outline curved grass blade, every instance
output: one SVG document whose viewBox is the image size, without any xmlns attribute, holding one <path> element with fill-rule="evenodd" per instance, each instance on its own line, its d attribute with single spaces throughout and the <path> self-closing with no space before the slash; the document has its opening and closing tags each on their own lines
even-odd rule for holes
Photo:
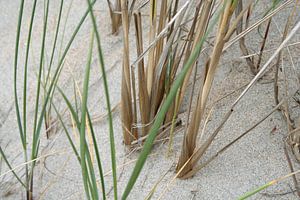
<svg viewBox="0 0 300 200">
<path fill-rule="evenodd" d="M 38 120 L 39 104 L 40 95 L 41 83 L 41 77 L 42 73 L 44 56 L 45 50 L 45 45 L 47 30 L 49 8 L 49 5 L 50 1 L 48 0 L 47 3 L 46 7 L 46 11 L 44 25 L 43 30 L 42 43 L 40 57 L 39 68 L 38 77 L 36 97 L 35 106 L 34 120 L 33 137 L 32 146 L 35 147 L 39 142 L 39 137 L 38 139 L 39 134 L 37 134 L 37 124 Z M 36 148 L 32 148 L 31 160 L 32 159 L 34 159 L 36 154 Z"/>
<path fill-rule="evenodd" d="M 69 142 L 71 146 L 73 151 L 74 151 L 74 155 L 75 153 L 77 160 L 78 158 L 79 163 L 81 162 L 79 154 L 75 146 L 75 145 L 72 140 L 69 132 L 67 128 L 66 127 L 65 123 L 63 122 L 62 117 L 54 104 L 51 101 L 51 103 L 62 126 L 64 131 L 65 132 Z"/>
<path fill-rule="evenodd" d="M 94 145 L 98 167 L 98 168 L 100 175 L 102 189 L 103 195 L 103 199 L 106 199 L 105 192 L 105 185 L 104 178 L 101 161 L 100 157 L 99 150 L 97 143 L 93 126 L 91 120 L 90 115 L 88 109 L 87 112 L 88 122 L 91 129 L 92 137 Z M 61 94 L 67 105 L 76 124 L 79 131 L 81 126 L 78 117 L 77 113 L 74 109 L 70 102 L 62 90 L 58 87 L 57 88 L 58 90 Z M 81 163 L 80 157 L 78 151 L 77 151 L 75 146 L 65 125 L 61 117 L 54 104 L 52 104 L 64 129 L 65 132 L 74 152 L 76 155 L 80 163 Z M 87 155 L 89 155 L 88 152 Z"/>
<path fill-rule="evenodd" d="M 97 27 L 96 21 L 92 8 L 91 0 L 87 0 L 88 5 L 92 21 L 97 43 L 98 53 L 100 64 L 103 79 L 104 89 L 106 100 L 106 102 L 108 113 L 109 130 L 110 136 L 111 159 L 113 176 L 113 180 L 114 198 L 116 200 L 118 199 L 117 186 L 116 162 L 115 149 L 115 145 L 113 128 L 113 124 L 111 108 L 110 102 L 109 91 L 107 81 L 105 68 L 103 55 L 101 46 L 100 37 Z"/>
<path fill-rule="evenodd" d="M 26 144 L 24 136 L 22 123 L 21 120 L 21 116 L 19 106 L 17 88 L 17 76 L 18 64 L 19 46 L 21 30 L 22 20 L 23 16 L 24 4 L 24 0 L 22 0 L 21 3 L 19 11 L 18 23 L 17 32 L 15 49 L 14 68 L 14 96 L 15 106 L 16 110 L 17 120 L 19 131 L 20 136 L 24 151 L 26 148 Z"/>
<path fill-rule="evenodd" d="M 50 76 L 52 66 L 55 52 L 56 48 L 56 47 L 58 36 L 60 25 L 62 13 L 64 2 L 64 0 L 61 0 L 61 4 L 60 4 L 58 20 L 56 28 L 55 36 L 53 44 L 51 56 L 49 65 L 48 72 L 45 85 L 46 87 Z"/>
<path fill-rule="evenodd" d="M 12 167 L 11 166 L 4 153 L 0 145 L 0 154 L 7 165 L 8 167 L 11 171 L 15 177 L 21 184 L 24 188 L 27 188 L 27 185 L 24 183 L 23 182 L 20 178 L 16 173 Z"/>
<path fill-rule="evenodd" d="M 29 55 L 31 40 L 33 25 L 34 18 L 35 14 L 37 0 L 35 0 L 33 4 L 31 17 L 30 22 L 28 35 L 27 42 L 26 54 L 25 61 L 24 75 L 23 90 L 23 121 L 24 125 L 23 129 L 25 144 L 25 151 L 27 151 L 27 129 L 26 123 L 27 119 L 27 79 L 28 65 Z M 26 159 L 25 157 L 25 162 L 27 162 L 27 158 Z M 27 157 L 27 153 L 26 152 L 26 157 Z M 27 164 L 26 167 L 27 169 Z M 27 176 L 27 173 L 26 174 Z"/>
<path fill-rule="evenodd" d="M 88 179 L 88 170 L 86 162 L 86 154 L 88 153 L 85 136 L 86 130 L 86 119 L 87 107 L 88 91 L 88 87 L 90 75 L 90 71 L 92 54 L 93 46 L 94 34 L 92 34 L 92 37 L 88 55 L 88 60 L 85 71 L 85 75 L 83 87 L 82 105 L 81 112 L 80 134 L 80 150 L 81 164 L 83 180 L 84 186 L 86 193 L 88 199 L 90 199 L 89 192 L 89 187 L 87 183 Z M 94 198 L 95 193 L 91 192 Z"/>
<path fill-rule="evenodd" d="M 58 59 L 59 58 L 61 57 L 62 49 L 63 44 L 65 37 L 66 28 L 69 17 L 70 11 L 72 7 L 73 3 L 73 0 L 71 0 L 69 4 L 69 6 L 66 13 L 66 17 L 64 23 L 62 34 L 60 44 L 58 55 Z"/>
<path fill-rule="evenodd" d="M 72 116 L 75 121 L 78 130 L 80 133 L 81 128 L 81 124 L 77 113 L 74 109 L 72 105 L 69 100 L 61 89 L 57 86 L 58 91 L 60 92 L 63 98 L 66 103 L 68 108 L 70 111 Z M 58 116 L 59 120 L 61 123 L 73 150 L 75 154 L 76 155 L 80 165 L 81 165 L 81 161 L 82 162 L 79 154 L 74 144 L 66 127 L 55 105 L 53 104 L 52 103 L 53 109 L 54 107 L 56 113 Z M 87 183 L 89 191 L 88 191 L 87 195 L 91 195 L 93 194 L 93 190 L 97 190 L 97 187 L 95 187 L 96 179 L 94 179 L 93 185 L 90 179 L 91 178 L 95 177 L 93 168 L 92 168 L 90 164 L 89 165 L 89 172 L 93 171 L 92 172 L 90 176 L 90 173 L 87 173 Z M 86 142 L 85 141 L 85 145 L 87 149 L 86 154 L 88 156 L 90 155 L 87 146 Z M 88 157 L 87 156 L 88 163 L 92 163 L 89 161 L 92 160 Z M 89 113 L 87 109 L 87 114 L 89 117 Z M 102 166 L 98 167 L 102 170 Z M 104 174 L 100 171 L 100 174 Z M 100 158 L 99 156 L 99 160 L 100 162 Z M 95 197 L 93 198 L 98 198 L 96 197 Z"/>
<path fill-rule="evenodd" d="M 59 9 L 59 13 L 57 22 L 56 27 L 56 28 L 53 45 L 50 60 L 50 62 L 48 66 L 46 80 L 45 87 L 47 87 L 50 77 L 52 67 L 54 56 L 56 50 L 56 46 L 58 37 L 58 34 L 60 29 L 60 25 L 62 14 L 64 4 L 64 0 L 61 0 L 60 6 Z M 48 121 L 47 120 L 49 119 L 51 112 L 51 106 L 52 104 L 50 103 L 48 107 L 48 109 L 44 116 L 45 120 L 45 124 L 47 128 L 48 125 Z M 50 96 L 50 102 L 51 102 L 54 94 L 54 91 L 53 91 Z M 49 137 L 49 133 L 46 131 L 47 138 Z M 46 89 L 45 91 L 45 96 L 46 94 Z"/>
<path fill-rule="evenodd" d="M 106 199 L 105 184 L 104 178 L 104 174 L 103 171 L 100 157 L 99 150 L 93 126 L 89 112 L 90 111 L 87 111 L 87 115 L 89 124 L 89 126 L 91 129 L 91 133 L 93 141 L 95 153 L 96 153 L 96 157 L 98 168 L 100 174 L 100 178 L 102 191 L 102 196 L 104 200 Z"/>
<path fill-rule="evenodd" d="M 27 42 L 26 54 L 25 61 L 23 88 L 23 125 L 24 141 L 25 145 L 24 154 L 26 164 L 28 160 L 27 149 L 27 107 L 27 79 L 28 65 L 29 55 L 31 40 L 33 25 L 34 18 L 35 14 L 37 0 L 35 0 L 33 4 L 30 22 L 28 35 Z M 28 180 L 29 182 L 28 171 L 28 165 L 26 165 L 25 168 L 26 184 L 29 185 Z"/>
<path fill-rule="evenodd" d="M 89 185 L 89 189 L 93 200 L 95 199 L 99 199 L 98 195 L 98 191 L 96 178 L 94 170 L 93 163 L 91 159 L 91 153 L 88 147 L 86 142 L 85 141 L 86 151 L 86 160 L 88 168 L 87 169 L 89 170 L 87 170 Z"/>
<path fill-rule="evenodd" d="M 58 91 L 59 91 L 67 105 L 67 106 L 70 111 L 72 116 L 75 121 L 77 127 L 80 131 L 80 121 L 78 117 L 77 113 L 74 109 L 71 103 L 62 90 L 57 86 Z"/>
</svg>

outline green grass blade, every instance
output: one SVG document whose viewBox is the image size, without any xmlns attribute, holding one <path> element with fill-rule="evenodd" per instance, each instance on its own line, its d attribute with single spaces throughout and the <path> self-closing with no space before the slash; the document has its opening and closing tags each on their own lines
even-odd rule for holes
<svg viewBox="0 0 300 200">
<path fill-rule="evenodd" d="M 45 44 L 47 32 L 48 19 L 49 7 L 50 0 L 47 0 L 46 10 L 44 23 L 43 30 L 42 43 L 40 57 L 39 68 L 37 84 L 37 88 L 35 106 L 34 120 L 33 137 L 32 146 L 35 147 L 39 142 L 39 134 L 37 134 L 37 127 L 39 108 L 39 104 L 41 85 L 41 77 L 42 73 L 44 56 L 45 50 Z M 35 158 L 37 154 L 37 150 L 36 148 L 32 148 L 32 150 L 31 159 L 35 159 Z M 33 168 L 34 164 L 32 167 Z"/>
<path fill-rule="evenodd" d="M 26 145 L 24 136 L 22 123 L 21 120 L 21 116 L 19 106 L 17 88 L 17 76 L 18 64 L 19 46 L 21 30 L 22 21 L 24 5 L 24 0 L 21 0 L 21 3 L 19 11 L 18 23 L 16 39 L 15 53 L 14 64 L 14 98 L 16 111 L 18 128 L 19 128 L 19 132 L 21 140 L 23 147 L 24 151 L 26 149 Z"/>
<path fill-rule="evenodd" d="M 56 28 L 54 40 L 51 54 L 50 62 L 49 64 L 47 76 L 45 85 L 46 85 L 47 88 L 47 85 L 51 71 L 52 66 L 55 52 L 56 48 L 57 41 L 60 25 L 62 13 L 64 2 L 64 0 L 61 0 L 61 2 L 59 10 L 59 14 Z"/>
<path fill-rule="evenodd" d="M 62 117 L 54 104 L 51 102 L 52 105 L 60 122 L 62 126 L 64 131 L 66 134 L 68 140 L 71 146 L 73 151 L 74 151 L 74 153 L 76 156 L 80 164 L 81 160 L 80 162 L 80 157 L 78 152 L 76 148 L 74 143 L 73 142 L 69 132 L 65 124 L 62 119 Z"/>
<path fill-rule="evenodd" d="M 117 184 L 116 160 L 115 146 L 113 124 L 111 108 L 110 102 L 109 91 L 107 81 L 105 68 L 103 55 L 101 45 L 99 32 L 98 31 L 95 17 L 92 11 L 92 5 L 90 0 L 87 0 L 89 9 L 90 10 L 90 14 L 92 21 L 97 43 L 98 53 L 103 80 L 105 96 L 106 98 L 106 102 L 108 113 L 109 130 L 110 136 L 111 159 L 112 165 L 113 179 L 114 199 L 116 200 L 118 199 Z"/>
<path fill-rule="evenodd" d="M 249 192 L 248 192 L 242 196 L 237 199 L 241 200 L 244 200 L 263 190 L 271 186 L 277 182 L 272 181 L 268 183 Z"/>
<path fill-rule="evenodd" d="M 74 109 L 70 102 L 62 90 L 58 87 L 57 88 L 58 90 L 61 94 L 66 103 L 68 108 L 70 111 L 73 118 L 74 119 L 77 126 L 77 128 L 80 132 L 81 128 L 81 127 L 79 119 L 77 113 Z M 63 127 L 65 132 L 74 152 L 77 157 L 80 164 L 81 164 L 81 161 L 80 156 L 77 150 L 64 123 L 54 104 L 52 104 L 53 108 L 54 108 Z M 100 157 L 98 151 L 98 147 L 95 147 L 95 149 L 97 149 L 96 153 L 98 165 L 101 177 L 103 176 L 102 165 L 101 167 Z M 92 134 L 94 134 L 94 132 L 93 128 L 91 124 L 90 118 L 88 110 L 87 109 L 87 114 L 89 122 L 91 128 Z M 92 186 L 92 184 L 89 179 L 88 181 L 88 185 L 91 186 Z M 94 145 L 96 143 L 94 135 L 93 135 Z M 89 191 L 92 195 L 92 192 L 89 187 Z M 102 185 L 104 185 L 104 182 L 102 182 Z M 96 180 L 93 182 L 96 183 Z M 89 150 L 86 151 L 89 152 Z M 88 152 L 87 155 L 89 155 Z M 92 174 L 91 176 L 93 176 Z M 86 145 L 87 147 L 87 144 Z"/>
<path fill-rule="evenodd" d="M 105 184 L 104 178 L 104 174 L 103 171 L 100 157 L 99 150 L 93 126 L 89 112 L 90 111 L 87 111 L 87 115 L 90 129 L 91 129 L 91 133 L 93 141 L 95 153 L 96 155 L 97 163 L 100 176 L 101 185 L 102 191 L 102 195 L 103 199 L 106 199 Z"/>
<path fill-rule="evenodd" d="M 50 103 L 54 109 L 59 120 L 61 124 L 69 142 L 73 151 L 77 158 L 80 164 L 80 162 L 81 162 L 79 154 L 74 143 L 73 142 L 69 132 L 64 122 L 63 121 L 62 117 L 57 108 L 53 102 L 51 98 L 50 101 Z M 69 110 L 72 110 L 73 108 L 70 103 L 69 101 L 61 89 L 57 86 L 56 86 L 59 91 L 63 97 L 69 107 L 70 104 Z M 76 121 L 78 130 L 80 130 L 80 125 L 79 121 Z M 46 91 L 46 85 L 44 82 L 42 85 L 44 90 Z M 75 118 L 78 119 L 77 113 L 73 115 L 77 117 Z"/>
<path fill-rule="evenodd" d="M 27 44 L 25 60 L 24 76 L 23 87 L 23 130 L 25 147 L 24 152 L 25 161 L 27 164 L 28 159 L 27 150 L 27 109 L 27 80 L 28 74 L 27 76 L 28 70 L 28 64 L 30 47 L 32 34 L 33 25 L 35 14 L 37 0 L 35 0 L 33 4 L 30 22 L 28 35 L 27 40 Z M 28 175 L 28 164 L 27 166 L 26 164 L 25 169 L 26 182 L 28 186 L 28 183 L 29 179 Z"/>
<path fill-rule="evenodd" d="M 93 164 L 91 159 L 90 150 L 88 148 L 87 143 L 85 143 L 86 147 L 86 157 L 88 169 L 88 177 L 90 181 L 91 179 L 91 183 L 89 188 L 92 196 L 92 199 L 99 199 L 98 194 L 97 184 L 96 180 L 96 176 L 95 176 Z"/>
<path fill-rule="evenodd" d="M 57 86 L 57 88 L 59 92 L 62 96 L 67 105 L 67 106 L 70 111 L 72 116 L 75 121 L 76 125 L 79 131 L 80 129 L 80 121 L 77 114 L 78 112 L 75 111 L 71 103 L 62 90 Z"/>
<path fill-rule="evenodd" d="M 91 60 L 92 56 L 93 42 L 93 33 L 89 52 L 88 57 L 88 62 L 86 66 L 85 73 L 85 75 L 83 89 L 81 117 L 80 132 L 80 150 L 81 164 L 83 180 L 85 189 L 88 199 L 90 199 L 89 195 L 88 194 L 89 190 L 87 182 L 88 178 L 88 170 L 86 164 L 86 159 L 87 149 L 85 136 L 86 122 L 87 104 L 88 92 L 88 88 L 90 73 Z"/>
<path fill-rule="evenodd" d="M 39 134 L 36 133 L 37 127 L 39 108 L 39 104 L 41 85 L 41 79 L 43 67 L 44 55 L 45 49 L 45 45 L 48 21 L 49 6 L 50 0 L 47 0 L 45 11 L 45 15 L 43 28 L 43 32 L 41 49 L 39 66 L 39 70 L 37 80 L 37 88 L 35 106 L 34 119 L 33 134 L 32 143 L 31 156 L 31 160 L 34 160 L 37 156 L 37 152 L 39 148 Z M 32 162 L 30 175 L 28 180 L 30 184 L 30 192 L 32 192 L 33 184 L 33 177 L 35 165 L 36 162 Z M 44 115 L 40 116 L 43 117 L 43 116 Z"/>
<path fill-rule="evenodd" d="M 79 111 L 79 106 L 77 94 L 76 87 L 76 82 L 74 78 L 73 79 L 73 89 L 75 104 L 75 110 L 77 114 Z"/>
<path fill-rule="evenodd" d="M 90 170 L 87 174 L 87 181 L 88 191 L 87 195 L 95 196 L 94 193 L 95 193 L 94 190 L 97 190 L 96 183 L 96 181 L 92 166 L 90 160 L 91 159 L 87 157 L 87 161 L 89 165 L 89 170 Z M 81 124 L 77 113 L 74 109 L 71 103 L 66 96 L 62 90 L 57 86 L 58 91 L 59 91 L 67 105 L 67 106 L 70 111 L 72 116 L 75 121 L 77 128 L 80 133 L 81 129 Z M 74 144 L 67 129 L 62 121 L 61 117 L 59 117 L 60 122 L 63 124 L 64 131 L 66 132 L 69 142 L 71 145 L 73 150 L 78 158 L 80 164 L 81 166 L 81 162 L 82 162 Z M 84 141 L 85 143 L 86 153 L 87 151 L 86 155 L 89 156 L 89 151 L 87 147 L 86 141 Z M 100 174 L 103 174 L 102 170 L 102 166 L 100 164 Z M 89 113 L 87 109 L 87 115 L 89 118 Z M 56 111 L 58 110 L 54 107 L 57 114 L 60 114 Z M 91 127 L 93 133 L 93 127 Z M 90 178 L 92 178 L 92 182 L 91 182 Z M 100 161 L 100 156 L 99 158 L 99 163 Z M 97 197 L 92 197 L 95 198 Z"/>
<path fill-rule="evenodd" d="M 271 181 L 264 185 L 254 189 L 255 190 L 250 191 L 243 195 L 244 196 L 239 197 L 239 200 L 243 200 L 248 198 L 265 189 L 273 185 L 277 184 L 277 183 L 297 174 L 300 173 L 300 170 L 296 170 L 298 171 L 294 171 L 284 176 L 283 176 Z"/>
<path fill-rule="evenodd" d="M 1 147 L 0 145 L 0 154 L 7 165 L 8 167 L 11 171 L 18 181 L 19 182 L 20 182 L 23 187 L 27 188 L 26 184 L 24 183 L 23 182 L 13 169 L 10 164 L 8 160 Z"/>
<path fill-rule="evenodd" d="M 26 142 L 27 134 L 26 122 L 27 120 L 27 79 L 28 65 L 29 55 L 31 40 L 33 25 L 35 14 L 37 0 L 35 0 L 33 4 L 32 11 L 29 28 L 28 36 L 27 40 L 27 44 L 25 60 L 24 78 L 23 87 L 23 123 L 24 121 L 23 127 L 24 125 L 23 130 L 25 142 L 25 148 L 27 145 L 27 140 Z"/>
<path fill-rule="evenodd" d="M 66 18 L 65 19 L 62 33 L 60 45 L 58 56 L 59 59 L 61 56 L 62 48 L 65 37 L 66 28 L 69 17 L 70 11 L 73 4 L 73 0 L 71 0 L 66 14 Z"/>
</svg>

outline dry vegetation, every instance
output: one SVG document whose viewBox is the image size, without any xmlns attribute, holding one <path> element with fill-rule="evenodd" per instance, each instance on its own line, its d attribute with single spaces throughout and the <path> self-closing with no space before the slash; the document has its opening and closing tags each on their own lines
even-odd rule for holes
<svg viewBox="0 0 300 200">
<path fill-rule="evenodd" d="M 126 2 L 122 5 L 123 33 L 124 39 L 123 79 L 122 84 L 122 116 L 124 141 L 126 145 L 135 144 L 144 140 L 138 140 L 149 133 L 149 129 L 160 113 L 162 107 L 170 93 L 170 89 L 176 79 L 180 79 L 180 73 L 188 65 L 188 69 L 181 84 L 176 90 L 171 103 L 161 122 L 161 127 L 156 134 L 158 141 L 162 137 L 169 137 L 171 145 L 174 130 L 178 117 L 178 112 L 189 85 L 192 84 L 192 91 L 190 97 L 189 109 L 186 113 L 187 117 L 181 153 L 176 170 L 179 178 L 189 178 L 205 165 L 197 166 L 198 161 L 207 150 L 222 127 L 233 111 L 234 107 L 243 95 L 238 98 L 218 128 L 209 136 L 200 135 L 201 145 L 197 145 L 201 122 L 207 120 L 207 103 L 218 65 L 224 51 L 235 42 L 238 42 L 249 68 L 255 77 L 242 94 L 244 94 L 265 71 L 269 64 L 261 66 L 262 58 L 267 41 L 272 17 L 285 7 L 294 4 L 294 8 L 287 20 L 282 38 L 283 42 L 290 31 L 290 27 L 298 5 L 292 0 L 285 2 L 275 1 L 270 6 L 270 10 L 265 13 L 262 19 L 253 24 L 249 23 L 255 8 L 255 1 L 248 1 L 244 6 L 242 1 L 205 1 L 186 3 L 179 10 L 178 5 L 180 1 L 162 1 L 159 9 L 156 1 L 149 1 L 150 16 L 143 20 L 138 8 L 136 12 L 126 12 L 130 9 Z M 265 28 L 256 62 L 252 57 L 247 57 L 250 53 L 246 46 L 245 38 L 252 30 Z M 132 21 L 135 26 L 137 53 L 138 58 L 130 65 L 129 44 L 129 27 Z M 143 35 L 141 25 L 144 20 L 150 20 L 149 45 L 143 52 Z M 277 60 L 275 78 L 275 94 L 276 104 L 279 104 L 277 86 L 278 68 L 281 57 L 281 50 L 274 54 Z M 209 58 L 198 59 L 199 55 L 204 48 L 211 49 Z M 210 46 L 205 46 L 204 42 L 210 35 L 214 37 L 210 39 Z M 137 68 L 137 85 L 135 78 L 135 68 Z M 208 26 L 218 26 L 212 31 Z M 147 64 L 144 58 L 148 53 Z M 233 32 L 236 32 L 236 36 L 232 39 Z M 197 84 L 198 91 L 195 91 L 195 84 Z M 200 67 L 194 67 L 197 65 L 205 65 Z M 191 9 L 193 4 L 196 9 Z M 200 76 L 196 77 L 198 72 Z"/>
</svg>

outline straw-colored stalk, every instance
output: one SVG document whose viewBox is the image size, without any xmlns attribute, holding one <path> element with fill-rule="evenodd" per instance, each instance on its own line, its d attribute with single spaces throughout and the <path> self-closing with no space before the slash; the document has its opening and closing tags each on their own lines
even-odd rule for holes
<svg viewBox="0 0 300 200">
<path fill-rule="evenodd" d="M 183 170 L 182 169 L 178 177 L 182 177 L 192 170 L 198 159 L 194 159 L 192 156 L 196 147 L 196 142 L 201 121 L 203 118 L 206 106 L 207 101 L 212 85 L 217 67 L 221 56 L 223 51 L 224 45 L 231 35 L 233 29 L 229 27 L 231 17 L 235 8 L 235 1 L 225 1 L 224 6 L 224 10 L 219 20 L 220 20 L 214 47 L 212 53 L 210 57 L 207 61 L 205 67 L 204 78 L 198 93 L 198 97 L 195 110 L 192 114 L 191 120 L 184 138 L 183 143 L 181 154 L 177 166 L 177 171 L 178 171 L 185 165 Z M 185 163 L 189 160 L 190 160 L 186 166 Z"/>
<path fill-rule="evenodd" d="M 107 0 L 108 5 L 109 9 L 109 13 L 111 18 L 111 24 L 112 34 L 118 34 L 119 28 L 121 25 L 121 0 L 115 0 L 113 3 L 109 0 Z"/>
<path fill-rule="evenodd" d="M 255 61 L 254 57 L 247 57 L 250 53 L 247 47 L 246 42 L 246 38 L 244 37 L 240 38 L 239 42 L 239 46 L 243 55 L 245 56 L 246 63 L 247 63 L 253 75 L 256 75 L 260 69 L 262 58 L 266 44 L 267 39 L 269 35 L 269 31 L 272 20 L 272 18 L 269 18 L 267 22 L 265 33 L 263 34 L 263 38 L 259 52 L 257 61 Z M 244 25 L 246 30 L 247 29 L 249 24 L 250 17 L 253 9 L 253 4 L 252 2 L 247 11 L 246 19 Z M 243 9 L 243 1 L 238 1 L 237 5 L 237 9 L 235 11 L 236 16 L 238 16 Z M 237 34 L 239 34 L 243 32 L 243 18 L 239 23 L 236 30 Z M 275 9 L 275 5 L 279 2 L 273 2 L 273 5 Z"/>
<path fill-rule="evenodd" d="M 142 135 L 145 136 L 148 131 L 148 127 L 149 126 L 145 125 L 149 123 L 149 119 L 150 105 L 149 96 L 147 91 L 147 87 L 145 73 L 144 63 L 144 59 L 142 59 L 138 64 L 138 75 L 139 95 L 138 93 L 139 99 L 139 104 L 141 119 L 142 124 L 145 124 L 142 128 Z M 142 28 L 141 17 L 141 13 L 139 12 L 134 14 L 135 28 L 136 35 L 137 55 L 139 56 L 142 54 L 143 50 Z"/>
<path fill-rule="evenodd" d="M 152 47 L 149 51 L 148 61 L 147 72 L 147 87 L 148 95 L 150 96 L 153 83 L 153 79 L 155 64 L 154 60 L 155 58 L 155 49 L 153 48 Z M 156 32 L 156 20 L 157 15 L 156 14 L 157 10 L 156 7 L 157 5 L 155 0 L 150 0 L 150 29 L 149 38 L 151 43 L 155 38 Z"/>
<path fill-rule="evenodd" d="M 122 10 L 122 15 L 124 43 L 123 59 L 122 78 L 121 99 L 121 107 L 122 123 L 123 129 L 124 143 L 127 145 L 131 144 L 131 142 L 135 139 L 131 133 L 131 129 L 133 121 L 132 102 L 131 81 L 130 73 L 129 54 L 129 24 L 128 9 L 128 5 L 126 0 L 122 0 L 121 4 Z"/>
<path fill-rule="evenodd" d="M 200 9 L 199 10 L 199 16 L 200 18 L 196 28 L 194 39 L 194 41 L 198 41 L 202 38 L 203 38 L 207 28 L 209 22 L 211 10 L 212 10 L 214 1 L 213 0 L 209 0 L 199 4 Z M 181 88 L 181 90 L 179 104 L 180 105 L 182 101 L 185 94 L 185 92 L 189 83 L 190 77 L 193 70 L 193 68 L 190 68 Z M 188 54 L 185 55 L 185 61 L 190 55 L 190 53 L 191 52 L 195 49 L 196 45 L 196 43 L 193 43 L 192 49 Z"/>
</svg>

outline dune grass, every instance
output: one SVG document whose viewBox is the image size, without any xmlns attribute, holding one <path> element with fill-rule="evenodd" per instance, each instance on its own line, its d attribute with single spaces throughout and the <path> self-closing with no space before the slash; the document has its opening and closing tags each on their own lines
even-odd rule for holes
<svg viewBox="0 0 300 200">
<path fill-rule="evenodd" d="M 53 109 L 81 168 L 82 182 L 87 199 L 108 199 L 107 183 L 104 177 L 101 155 L 102 148 L 98 144 L 97 137 L 88 106 L 90 76 L 92 65 L 92 58 L 98 56 L 104 89 L 98 93 L 105 96 L 108 123 L 113 195 L 114 199 L 128 199 L 151 151 L 154 143 L 159 137 L 169 139 L 169 153 L 171 153 L 174 134 L 183 100 L 189 92 L 189 86 L 193 85 L 189 98 L 188 112 L 183 112 L 187 119 L 182 144 L 181 153 L 178 159 L 175 178 L 190 178 L 214 159 L 264 120 L 284 103 L 286 99 L 278 100 L 278 65 L 282 50 L 299 29 L 300 23 L 297 24 L 290 30 L 293 13 L 287 21 L 281 44 L 273 53 L 266 63 L 262 65 L 262 59 L 269 36 L 273 16 L 292 3 L 292 1 L 273 1 L 268 11 L 255 24 L 250 24 L 250 18 L 256 5 L 255 1 L 249 1 L 245 7 L 239 0 L 209 1 L 187 1 L 181 4 L 179 0 L 157 2 L 153 0 L 142 3 L 135 1 L 117 0 L 113 3 L 108 0 L 109 12 L 112 22 L 112 33 L 117 34 L 120 26 L 122 27 L 123 41 L 123 54 L 121 96 L 121 114 L 124 144 L 131 147 L 136 143 L 143 146 L 121 197 L 118 189 L 115 138 L 109 89 L 98 23 L 93 8 L 96 1 L 86 0 L 87 10 L 81 18 L 63 51 L 58 46 L 59 36 L 63 29 L 62 44 L 67 21 L 62 25 L 62 17 L 65 10 L 65 1 L 61 0 L 58 8 L 54 34 L 50 48 L 50 61 L 46 63 L 46 41 L 49 36 L 49 14 L 52 1 L 44 0 L 43 30 L 41 34 L 39 60 L 35 85 L 36 87 L 33 119 L 28 118 L 28 95 L 28 87 L 30 47 L 33 41 L 32 36 L 36 14 L 37 0 L 33 0 L 28 31 L 24 63 L 20 61 L 20 37 L 24 34 L 21 30 L 25 23 L 23 17 L 25 1 L 21 0 L 20 4 L 16 39 L 14 63 L 14 95 L 17 123 L 24 156 L 25 170 L 25 179 L 20 176 L 7 158 L 4 149 L 0 148 L 1 157 L 17 180 L 25 188 L 27 200 L 34 200 L 34 190 L 35 170 L 40 149 L 41 135 L 45 132 L 47 138 L 50 137 Z M 249 54 L 244 37 L 253 30 L 260 30 L 265 23 L 267 27 L 263 33 L 257 61 L 246 57 L 246 61 L 255 76 L 234 102 L 217 128 L 202 141 L 203 137 L 198 136 L 203 121 L 207 120 L 208 101 L 220 60 L 225 50 L 237 41 L 244 56 Z M 255 83 L 261 78 L 278 55 L 274 85 L 275 91 L 276 107 L 269 114 L 240 136 L 221 149 L 206 162 L 198 166 L 198 162 L 207 151 L 238 103 Z M 63 89 L 58 86 L 59 77 L 64 67 L 64 61 L 72 44 L 89 14 L 91 25 L 91 36 L 81 91 L 74 90 L 75 106 Z M 73 128 L 79 136 L 79 148 L 74 142 L 64 118 L 54 101 L 54 96 L 58 93 L 63 100 L 74 121 Z M 276 183 L 297 173 L 293 172 L 287 176 L 270 182 L 244 195 L 239 199 L 245 199 Z M 132 29 L 135 31 L 135 38 L 137 58 L 132 62 L 132 51 L 130 47 Z M 21 65 L 24 65 L 23 80 L 21 87 L 18 75 Z M 146 39 L 143 28 L 146 19 L 149 24 L 149 33 Z M 148 4 L 149 17 L 142 16 L 142 8 Z M 210 55 L 206 58 L 201 57 L 205 47 L 210 49 Z M 28 130 L 28 120 L 33 121 L 33 130 Z M 156 184 L 148 197 L 152 197 L 157 187 Z M 77 92 L 81 94 L 80 102 L 77 102 Z M 18 87 L 22 88 L 22 94 L 18 93 Z M 297 133 L 292 128 L 289 133 Z M 94 48 L 98 54 L 94 56 Z M 147 49 L 143 47 L 148 42 Z M 198 91 L 195 90 L 198 83 Z M 283 111 L 288 114 L 288 110 Z"/>
<path fill-rule="evenodd" d="M 45 49 L 45 42 L 46 38 L 49 6 L 50 1 L 46 1 L 45 15 L 43 29 L 41 46 L 40 61 L 38 70 L 36 99 L 35 103 L 34 126 L 32 132 L 33 137 L 31 143 L 28 139 L 26 126 L 28 122 L 27 115 L 27 83 L 27 67 L 31 36 L 33 21 L 34 23 L 34 17 L 36 10 L 36 2 L 33 3 L 32 13 L 31 16 L 27 41 L 29 41 L 26 52 L 25 62 L 24 79 L 23 91 L 24 91 L 22 104 L 23 110 L 23 114 L 21 113 L 20 108 L 19 97 L 17 87 L 18 79 L 17 74 L 18 70 L 19 48 L 20 38 L 24 7 L 24 1 L 21 1 L 19 12 L 18 26 L 17 31 L 15 52 L 14 65 L 14 93 L 16 113 L 20 136 L 20 141 L 22 142 L 25 164 L 29 161 L 28 148 L 28 143 L 31 144 L 31 149 L 30 160 L 33 160 L 30 166 L 26 164 L 25 169 L 25 181 L 21 181 L 21 178 L 17 175 L 9 164 L 5 154 L 1 148 L 1 152 L 0 152 L 7 162 L 9 167 L 13 172 L 15 176 L 26 189 L 27 199 L 30 200 L 33 198 L 33 190 L 34 170 L 36 163 L 35 161 L 38 155 L 41 131 L 42 133 L 42 125 L 46 111 L 47 106 L 55 87 L 59 77 L 59 73 L 63 66 L 63 62 L 71 45 L 75 38 L 89 11 L 86 12 L 78 24 L 61 56 L 52 76 L 48 88 L 46 88 L 45 94 L 41 109 L 39 109 L 41 94 L 42 81 L 41 78 L 42 74 Z M 60 24 L 58 19 L 57 29 L 59 28 Z M 60 11 L 61 13 L 62 6 L 61 5 Z"/>
</svg>

